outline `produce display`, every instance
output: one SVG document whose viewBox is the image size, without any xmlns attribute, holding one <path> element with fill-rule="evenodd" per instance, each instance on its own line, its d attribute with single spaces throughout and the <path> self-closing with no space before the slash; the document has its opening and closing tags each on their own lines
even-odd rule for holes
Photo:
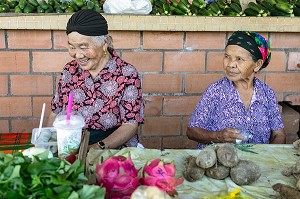
<svg viewBox="0 0 300 199">
<path fill-rule="evenodd" d="M 211 3 L 208 3 L 204 0 L 150 0 L 153 6 L 150 14 L 155 15 L 176 15 L 199 16 L 231 16 L 235 17 L 242 16 L 253 16 L 257 17 L 276 16 L 284 16 L 289 17 L 300 16 L 300 0 L 256 0 L 256 3 L 250 1 L 243 11 L 239 0 L 231 0 L 229 4 L 227 0 L 217 0 Z M 0 0 L 0 13 L 6 13 L 10 12 L 19 13 L 72 13 L 82 9 L 92 9 L 103 14 L 103 5 L 106 0 Z"/>
<path fill-rule="evenodd" d="M 275 184 L 273 185 L 273 189 L 279 193 L 281 197 L 291 199 L 299 199 L 300 195 L 300 158 L 298 158 L 298 159 L 295 164 L 290 166 L 281 172 L 285 176 L 292 176 L 297 179 L 296 187 L 297 188 L 295 188 L 291 186 L 280 183 Z M 300 140 L 298 140 L 293 143 L 294 148 L 299 151 L 298 152 L 297 155 L 299 156 L 300 154 Z"/>
<path fill-rule="evenodd" d="M 108 199 L 112 198 L 117 199 L 129 198 L 136 189 L 140 186 L 152 186 L 156 187 L 165 193 L 171 196 L 174 196 L 178 194 L 175 187 L 183 183 L 183 179 L 181 178 L 177 179 L 175 176 L 176 172 L 176 168 L 174 164 L 165 162 L 160 159 L 155 159 L 145 164 L 142 170 L 141 176 L 139 176 L 139 170 L 135 166 L 131 159 L 130 154 L 126 154 L 127 157 L 123 156 L 112 156 L 107 159 L 102 163 L 96 165 L 95 176 L 96 174 L 96 184 L 97 184 L 106 188 L 106 198 Z"/>
<path fill-rule="evenodd" d="M 96 185 L 87 185 L 87 179 L 84 174 L 84 167 L 79 159 L 71 165 L 71 164 L 58 158 L 48 158 L 49 151 L 46 151 L 38 155 L 33 155 L 33 159 L 19 152 L 13 155 L 0 152 L 0 198 L 11 199 L 44 199 L 48 198 L 65 199 L 104 199 L 105 189 Z"/>
<path fill-rule="evenodd" d="M 82 9 L 90 9 L 94 10 L 98 12 L 102 12 L 103 4 L 105 0 L 88 0 L 90 1 L 82 0 L 72 0 L 70 1 L 64 0 L 13 0 L 0 0 L 0 13 L 14 12 L 15 13 L 72 13 Z"/>
<path fill-rule="evenodd" d="M 256 3 L 250 1 L 247 6 L 244 11 L 243 11 L 239 0 L 231 0 L 231 3 L 229 3 L 225 0 L 218 0 L 214 2 L 210 3 L 206 3 L 205 0 L 194 0 L 190 1 L 186 0 L 153 0 L 153 7 L 152 14 L 161 15 L 177 15 L 200 16 L 254 16 L 258 17 L 273 16 L 290 16 L 288 17 L 300 16 L 300 0 L 256 0 Z"/>
<path fill-rule="evenodd" d="M 231 180 L 238 185 L 248 185 L 258 180 L 261 175 L 260 169 L 257 164 L 252 161 L 247 160 L 243 160 L 238 157 L 237 149 L 234 145 L 230 144 L 218 144 L 214 146 L 207 147 L 200 151 L 197 157 L 190 156 L 186 158 L 186 163 L 185 168 L 183 172 L 185 179 L 192 182 L 201 179 L 205 175 L 214 179 L 222 180 L 229 176 L 230 176 Z"/>
</svg>

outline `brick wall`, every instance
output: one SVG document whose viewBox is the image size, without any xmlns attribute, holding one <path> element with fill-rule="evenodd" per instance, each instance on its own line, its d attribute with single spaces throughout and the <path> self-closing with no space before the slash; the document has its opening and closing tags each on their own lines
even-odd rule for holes
<svg viewBox="0 0 300 199">
<path fill-rule="evenodd" d="M 211 83 L 222 77 L 222 57 L 228 32 L 150 32 L 128 31 L 109 31 L 114 40 L 114 45 L 122 58 L 136 66 L 142 76 L 143 88 L 146 104 L 145 117 L 145 123 L 140 129 L 141 141 L 146 147 L 157 148 L 195 148 L 195 142 L 188 140 L 185 135 L 185 131 L 189 117 L 205 88 Z M 46 116 L 50 114 L 49 104 L 55 88 L 59 73 L 66 62 L 71 60 L 66 49 L 67 43 L 65 31 L 35 30 L 0 30 L 0 133 L 7 132 L 31 132 L 33 128 L 38 127 L 42 103 L 46 102 Z M 300 62 L 300 33 L 272 33 L 261 33 L 270 40 L 273 51 L 271 62 L 267 69 L 258 74 L 259 78 L 271 86 L 275 91 L 279 101 L 290 101 L 295 105 L 300 105 L 300 70 L 297 66 Z"/>
</svg>

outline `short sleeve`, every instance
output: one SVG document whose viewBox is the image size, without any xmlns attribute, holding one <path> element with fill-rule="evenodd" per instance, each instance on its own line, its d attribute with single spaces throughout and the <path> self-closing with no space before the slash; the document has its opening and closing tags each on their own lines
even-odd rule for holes
<svg viewBox="0 0 300 199">
<path fill-rule="evenodd" d="M 135 123 L 142 124 L 144 121 L 144 101 L 142 95 L 141 81 L 140 78 L 139 73 L 136 71 L 129 76 L 127 81 L 125 85 L 124 92 L 120 103 L 121 105 L 120 109 L 121 113 L 121 118 L 123 123 Z"/>
</svg>

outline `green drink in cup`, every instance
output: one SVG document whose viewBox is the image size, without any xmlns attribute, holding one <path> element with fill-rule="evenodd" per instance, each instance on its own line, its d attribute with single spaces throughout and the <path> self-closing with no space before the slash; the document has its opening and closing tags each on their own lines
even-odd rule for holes
<svg viewBox="0 0 300 199">
<path fill-rule="evenodd" d="M 56 130 L 57 134 L 58 154 L 59 159 L 60 158 L 65 159 L 71 163 L 72 163 L 76 160 L 76 156 L 79 150 L 81 141 L 82 133 L 82 128 L 84 127 L 85 123 L 84 118 L 77 112 L 72 111 L 74 112 L 69 113 L 69 117 L 67 117 L 67 113 L 62 113 L 58 114 L 54 121 L 53 125 Z"/>
</svg>

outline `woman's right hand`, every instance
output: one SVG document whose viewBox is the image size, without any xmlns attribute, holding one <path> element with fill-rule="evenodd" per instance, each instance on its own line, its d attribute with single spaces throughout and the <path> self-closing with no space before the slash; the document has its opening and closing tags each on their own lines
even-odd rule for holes
<svg viewBox="0 0 300 199">
<path fill-rule="evenodd" d="M 225 128 L 218 133 L 221 135 L 217 136 L 219 141 L 221 142 L 225 142 L 234 143 L 237 141 L 235 140 L 244 140 L 244 139 L 240 134 L 240 130 L 233 128 Z"/>
</svg>

